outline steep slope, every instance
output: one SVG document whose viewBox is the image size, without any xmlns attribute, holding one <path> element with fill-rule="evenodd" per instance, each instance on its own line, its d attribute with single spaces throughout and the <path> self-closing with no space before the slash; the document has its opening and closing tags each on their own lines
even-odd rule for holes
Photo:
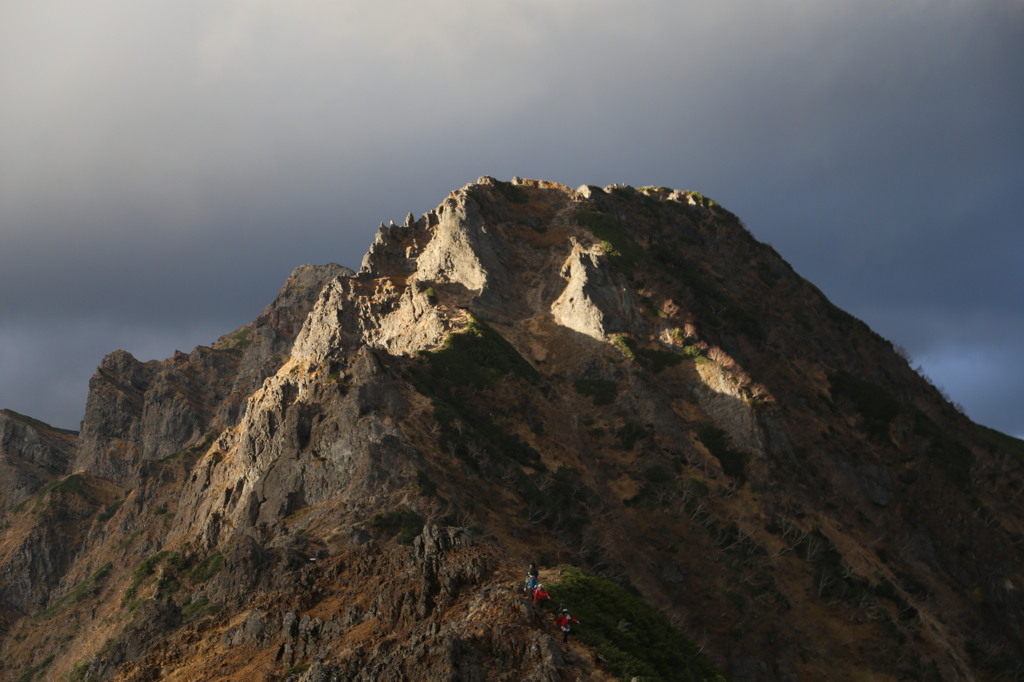
<svg viewBox="0 0 1024 682">
<path fill-rule="evenodd" d="M 9 511 L 43 486 L 64 473 L 75 449 L 77 433 L 55 428 L 14 411 L 0 409 L 0 510 Z"/>
<path fill-rule="evenodd" d="M 123 352 L 108 356 L 95 377 L 69 477 L 88 493 L 63 498 L 76 540 L 61 565 L 15 589 L 2 642 L 4 674 L 76 679 L 453 679 L 596 679 L 654 674 L 667 679 L 713 679 L 718 675 L 699 647 L 734 680 L 1001 679 L 1024 673 L 1022 633 L 1024 443 L 971 424 L 869 327 L 837 308 L 723 208 L 699 194 L 661 188 L 569 188 L 549 182 L 480 178 L 420 218 L 381 227 L 357 274 L 336 267 L 300 269 L 258 321 L 215 344 L 162 362 L 139 363 Z M 523 565 L 534 558 L 545 568 L 558 602 L 586 615 L 578 642 L 562 645 L 547 616 L 532 621 L 518 586 Z M 640 595 L 697 645 L 674 660 L 644 632 L 648 620 L 624 603 Z M 627 587 L 605 602 L 573 569 L 559 578 L 559 564 L 573 564 Z M 53 523 L 38 504 L 6 515 L 25 534 Z"/>
</svg>

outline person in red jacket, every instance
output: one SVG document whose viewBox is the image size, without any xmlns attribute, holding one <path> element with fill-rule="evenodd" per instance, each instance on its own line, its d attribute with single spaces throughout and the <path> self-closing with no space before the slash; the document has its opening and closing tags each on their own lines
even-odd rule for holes
<svg viewBox="0 0 1024 682">
<path fill-rule="evenodd" d="M 563 608 L 556 618 L 556 624 L 560 627 L 563 632 L 563 642 L 567 642 L 568 640 L 571 629 L 571 625 L 574 623 L 579 623 L 579 620 L 573 617 L 569 614 L 568 610 Z"/>
<path fill-rule="evenodd" d="M 526 604 L 527 608 L 528 620 L 531 625 L 537 625 L 540 617 L 543 612 L 543 605 L 546 600 L 550 599 L 549 593 L 544 589 L 542 585 L 538 584 L 527 596 L 527 600 Z"/>
</svg>

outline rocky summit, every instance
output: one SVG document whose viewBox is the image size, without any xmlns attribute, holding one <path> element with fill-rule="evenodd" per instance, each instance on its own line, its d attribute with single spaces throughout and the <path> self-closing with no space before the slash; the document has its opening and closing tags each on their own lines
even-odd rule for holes
<svg viewBox="0 0 1024 682">
<path fill-rule="evenodd" d="M 298 267 L 257 320 L 203 348 L 145 363 L 120 350 L 104 358 L 92 379 L 80 433 L 60 431 L 11 410 L 0 411 L 0 679 L 13 680 L 337 681 L 342 680 L 1009 680 L 1024 677 L 1024 443 L 970 422 L 886 340 L 836 306 L 724 208 L 699 193 L 652 187 L 568 187 L 551 182 L 484 178 L 452 193 L 433 211 L 381 227 L 357 271 L 336 265 Z M 536 607 L 522 585 L 530 561 L 551 598 Z M 578 620 L 567 638 L 553 620 L 563 608 Z"/>
</svg>

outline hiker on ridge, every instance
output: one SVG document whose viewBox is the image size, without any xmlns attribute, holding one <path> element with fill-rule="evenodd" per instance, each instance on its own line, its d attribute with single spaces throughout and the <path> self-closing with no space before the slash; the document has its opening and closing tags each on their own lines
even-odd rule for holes
<svg viewBox="0 0 1024 682">
<path fill-rule="evenodd" d="M 533 592 L 532 600 L 535 607 L 542 607 L 545 601 L 551 598 L 549 594 L 539 583 Z"/>
<path fill-rule="evenodd" d="M 579 623 L 579 620 L 573 617 L 569 614 L 568 610 L 563 608 L 557 617 L 555 622 L 561 629 L 563 633 L 563 643 L 567 643 L 571 629 L 571 625 L 574 623 Z"/>
<path fill-rule="evenodd" d="M 535 563 L 530 562 L 527 572 L 524 590 L 530 592 L 536 589 L 536 588 L 539 583 L 539 573 Z"/>
<path fill-rule="evenodd" d="M 529 623 L 534 626 L 539 625 L 539 620 L 543 613 L 543 605 L 546 600 L 551 599 L 548 593 L 539 583 L 535 588 L 527 593 L 526 609 Z"/>
</svg>

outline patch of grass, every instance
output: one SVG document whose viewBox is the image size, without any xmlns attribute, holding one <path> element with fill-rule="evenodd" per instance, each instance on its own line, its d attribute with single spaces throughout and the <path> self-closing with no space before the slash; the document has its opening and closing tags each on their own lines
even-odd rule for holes
<svg viewBox="0 0 1024 682">
<path fill-rule="evenodd" d="M 124 500 L 122 499 L 107 505 L 102 512 L 98 515 L 97 520 L 103 523 L 113 517 L 123 504 Z"/>
<path fill-rule="evenodd" d="M 82 475 L 76 473 L 63 478 L 52 481 L 32 495 L 15 506 L 12 511 L 16 513 L 22 513 L 31 503 L 31 512 L 37 511 L 43 503 L 44 498 L 51 495 L 77 495 L 83 497 L 87 496 L 84 489 L 84 479 Z"/>
<path fill-rule="evenodd" d="M 508 341 L 481 320 L 471 317 L 466 327 L 460 332 L 449 334 L 441 348 L 435 351 L 425 351 L 420 353 L 428 358 L 436 379 L 441 379 L 460 385 L 481 388 L 493 387 L 507 376 L 514 376 L 533 383 L 538 377 L 538 373 L 515 349 Z"/>
<path fill-rule="evenodd" d="M 170 463 L 180 458 L 192 459 L 196 459 L 206 451 L 217 435 L 213 433 L 207 433 L 201 440 L 163 457 L 158 461 L 162 463 Z"/>
<path fill-rule="evenodd" d="M 31 680 L 36 679 L 36 675 L 46 670 L 52 663 L 55 658 L 55 654 L 50 654 L 40 663 L 27 669 L 21 676 L 17 678 L 17 682 L 31 682 Z"/>
<path fill-rule="evenodd" d="M 79 474 L 73 474 L 62 479 L 52 482 L 40 490 L 37 495 L 41 497 L 51 493 L 60 493 L 67 494 L 84 495 L 83 488 L 83 477 Z"/>
<path fill-rule="evenodd" d="M 617 396 L 618 386 L 616 381 L 597 379 L 579 379 L 574 382 L 574 387 L 577 393 L 591 397 L 594 405 L 598 406 L 612 404 Z"/>
<path fill-rule="evenodd" d="M 234 342 L 232 347 L 236 350 L 243 350 L 253 344 L 253 340 L 251 334 L 251 328 L 245 327 L 232 334 L 229 338 Z"/>
<path fill-rule="evenodd" d="M 522 204 L 528 203 L 529 197 L 526 189 L 521 186 L 503 182 L 498 185 L 504 195 L 511 203 Z"/>
<path fill-rule="evenodd" d="M 73 666 L 68 676 L 68 682 L 91 682 L 95 679 L 88 672 L 92 661 L 81 661 Z"/>
<path fill-rule="evenodd" d="M 205 558 L 195 566 L 190 573 L 190 578 L 195 582 L 199 583 L 206 582 L 220 571 L 224 565 L 224 557 L 220 553 L 216 553 Z"/>
<path fill-rule="evenodd" d="M 691 359 L 696 364 L 705 364 L 712 361 L 703 354 L 700 348 L 694 345 L 687 345 L 683 347 L 683 355 Z"/>
<path fill-rule="evenodd" d="M 294 676 L 299 675 L 307 671 L 312 666 L 308 662 L 303 664 L 298 664 L 293 666 L 286 671 L 280 679 L 280 682 L 285 682 Z"/>
<path fill-rule="evenodd" d="M 192 559 L 188 556 L 177 552 L 173 552 L 166 557 L 166 565 L 179 573 L 187 571 L 192 566 Z"/>
<path fill-rule="evenodd" d="M 76 603 L 99 592 L 106 578 L 112 569 L 112 562 L 107 562 L 91 576 L 37 615 L 42 619 L 48 619 L 60 612 L 65 606 Z"/>
<path fill-rule="evenodd" d="M 631 274 L 644 258 L 644 251 L 632 238 L 618 220 L 607 214 L 597 211 L 585 209 L 576 213 L 576 219 L 579 224 L 588 228 L 601 243 L 602 248 L 608 256 L 612 264 L 626 274 Z"/>
<path fill-rule="evenodd" d="M 427 287 L 423 292 L 426 297 L 428 301 L 432 305 L 436 305 L 438 301 L 436 292 L 433 287 Z"/>
<path fill-rule="evenodd" d="M 617 334 L 612 336 L 612 343 L 624 357 L 632 361 L 637 361 L 636 351 L 637 345 L 635 340 L 624 334 Z"/>
<path fill-rule="evenodd" d="M 506 431 L 494 421 L 492 411 L 484 408 L 486 392 L 497 387 L 508 378 L 520 379 L 532 385 L 538 382 L 540 375 L 502 336 L 481 321 L 472 317 L 463 331 L 449 335 L 441 349 L 417 354 L 427 362 L 409 372 L 409 378 L 420 393 L 433 398 L 434 414 L 441 429 L 441 444 L 453 455 L 465 461 L 475 468 L 480 466 L 481 454 L 501 462 L 505 460 L 544 470 L 540 454 L 517 435 Z"/>
<path fill-rule="evenodd" d="M 182 606 L 181 613 L 182 621 L 186 623 L 196 619 L 209 609 L 210 603 L 206 596 L 201 596 L 183 607 Z"/>
<path fill-rule="evenodd" d="M 653 373 L 658 373 L 667 367 L 674 366 L 682 362 L 683 357 L 674 352 L 658 349 L 639 348 L 636 351 L 637 356 L 644 367 Z"/>
<path fill-rule="evenodd" d="M 653 373 L 658 373 L 666 367 L 679 364 L 683 358 L 677 353 L 660 349 L 653 349 L 640 347 L 636 340 L 625 334 L 617 334 L 612 337 L 612 345 L 627 359 L 637 363 Z"/>
<path fill-rule="evenodd" d="M 157 565 L 171 553 L 165 550 L 156 553 L 141 562 L 134 570 L 132 576 L 132 582 L 122 595 L 121 606 L 125 607 L 136 603 L 135 596 L 139 588 L 146 579 L 154 572 Z"/>
<path fill-rule="evenodd" d="M 694 680 L 722 682 L 727 679 L 701 651 L 698 646 L 673 626 L 664 615 L 654 609 L 633 591 L 599 577 L 588 574 L 573 566 L 563 566 L 558 581 L 546 585 L 552 596 L 551 605 L 555 608 L 568 608 L 571 614 L 581 621 L 573 630 L 581 641 L 595 648 L 605 659 L 610 670 L 623 681 L 639 678 L 645 680 L 689 681 Z"/>
<path fill-rule="evenodd" d="M 406 508 L 398 508 L 389 512 L 376 514 L 371 521 L 371 527 L 387 535 L 395 538 L 399 544 L 411 544 L 415 537 L 421 534 L 424 523 L 423 518 L 413 510 Z"/>
</svg>

